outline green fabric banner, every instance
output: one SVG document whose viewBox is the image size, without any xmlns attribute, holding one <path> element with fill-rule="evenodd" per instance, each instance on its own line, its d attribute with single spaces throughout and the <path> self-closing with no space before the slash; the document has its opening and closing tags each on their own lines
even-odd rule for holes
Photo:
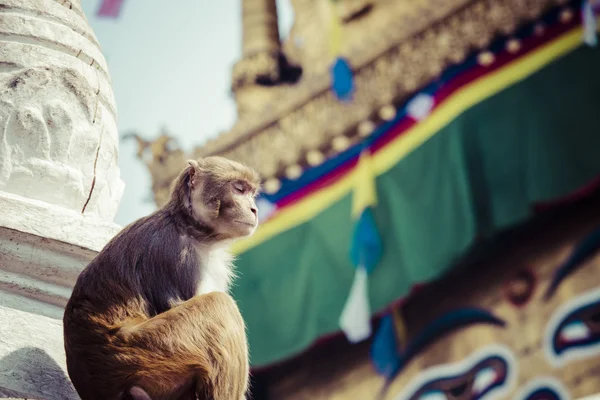
<svg viewBox="0 0 600 400">
<path fill-rule="evenodd" d="M 370 299 L 373 312 L 377 312 L 393 301 L 407 294 L 412 285 L 438 278 L 471 245 L 478 234 L 489 235 L 532 216 L 532 203 L 552 199 L 572 192 L 600 174 L 600 51 L 582 47 L 523 81 L 468 110 L 382 176 L 377 178 L 378 205 L 373 212 L 384 242 L 383 258 L 370 277 Z M 248 326 L 251 361 L 253 366 L 263 366 L 293 356 L 306 349 L 319 337 L 339 330 L 338 321 L 352 282 L 354 270 L 349 258 L 352 228 L 351 197 L 347 196 L 310 221 L 287 231 L 240 255 L 236 265 L 241 276 L 232 290 Z"/>
</svg>

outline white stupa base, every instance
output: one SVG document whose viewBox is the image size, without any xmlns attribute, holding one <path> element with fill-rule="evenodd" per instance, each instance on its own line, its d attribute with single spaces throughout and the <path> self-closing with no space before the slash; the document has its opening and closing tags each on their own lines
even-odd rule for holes
<svg viewBox="0 0 600 400">
<path fill-rule="evenodd" d="M 0 191 L 0 306 L 8 307 L 56 319 L 62 319 L 63 309 L 70 296 L 72 288 L 80 272 L 120 229 L 118 225 L 108 223 L 93 217 L 84 216 L 74 211 Z"/>
<path fill-rule="evenodd" d="M 79 273 L 120 229 L 119 226 L 60 207 L 0 191 L 0 398 L 6 396 L 47 399 L 78 399 L 68 378 L 65 362 L 62 323 L 63 311 Z"/>
</svg>

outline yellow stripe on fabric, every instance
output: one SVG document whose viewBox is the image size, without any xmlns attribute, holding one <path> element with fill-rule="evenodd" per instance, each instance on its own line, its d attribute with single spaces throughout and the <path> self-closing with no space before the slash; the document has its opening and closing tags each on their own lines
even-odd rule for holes
<svg viewBox="0 0 600 400">
<path fill-rule="evenodd" d="M 352 209 L 352 217 L 358 218 L 365 208 L 377 205 L 377 198 L 375 180 L 375 176 L 371 154 L 369 150 L 365 150 L 361 152 L 359 159 L 358 164 L 355 168 L 355 176 Z"/>
<path fill-rule="evenodd" d="M 391 142 L 372 156 L 373 168 L 377 177 L 390 169 L 409 153 L 422 144 L 467 109 L 517 82 L 526 78 L 556 59 L 579 47 L 582 43 L 583 27 L 577 27 L 520 59 L 516 60 L 499 70 L 484 76 L 462 88 L 440 105 L 424 120 Z M 254 235 L 235 244 L 232 249 L 234 253 L 240 254 L 262 243 L 276 235 L 301 224 L 315 217 L 328 207 L 348 194 L 354 188 L 356 168 L 342 178 L 330 185 L 300 200 L 296 203 L 281 210 L 272 219 L 261 225 Z"/>
</svg>

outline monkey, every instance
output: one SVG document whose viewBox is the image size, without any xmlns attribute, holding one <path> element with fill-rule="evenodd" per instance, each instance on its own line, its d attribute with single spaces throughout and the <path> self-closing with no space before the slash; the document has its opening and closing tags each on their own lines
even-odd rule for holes
<svg viewBox="0 0 600 400">
<path fill-rule="evenodd" d="M 82 400 L 189 400 L 246 400 L 249 382 L 248 348 L 245 324 L 235 301 L 229 294 L 229 287 L 234 278 L 233 257 L 228 249 L 233 242 L 253 234 L 258 225 L 256 198 L 260 189 L 260 178 L 257 172 L 241 164 L 222 157 L 212 156 L 190 161 L 172 185 L 170 200 L 155 212 L 128 225 L 112 238 L 79 275 L 65 309 L 63 320 L 67 371 L 75 388 Z"/>
</svg>

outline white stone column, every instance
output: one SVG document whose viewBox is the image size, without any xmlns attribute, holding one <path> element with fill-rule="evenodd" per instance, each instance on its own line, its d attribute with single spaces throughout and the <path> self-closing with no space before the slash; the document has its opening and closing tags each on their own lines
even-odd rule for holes
<svg viewBox="0 0 600 400">
<path fill-rule="evenodd" d="M 52 383 L 37 381 L 31 371 L 45 370 L 65 373 L 61 322 L 62 312 L 79 272 L 120 228 L 113 221 L 124 187 L 118 167 L 118 138 L 114 97 L 107 66 L 99 45 L 81 9 L 80 0 L 0 0 L 0 393 L 2 388 L 45 398 L 71 398 L 71 387 L 51 387 Z"/>
</svg>

